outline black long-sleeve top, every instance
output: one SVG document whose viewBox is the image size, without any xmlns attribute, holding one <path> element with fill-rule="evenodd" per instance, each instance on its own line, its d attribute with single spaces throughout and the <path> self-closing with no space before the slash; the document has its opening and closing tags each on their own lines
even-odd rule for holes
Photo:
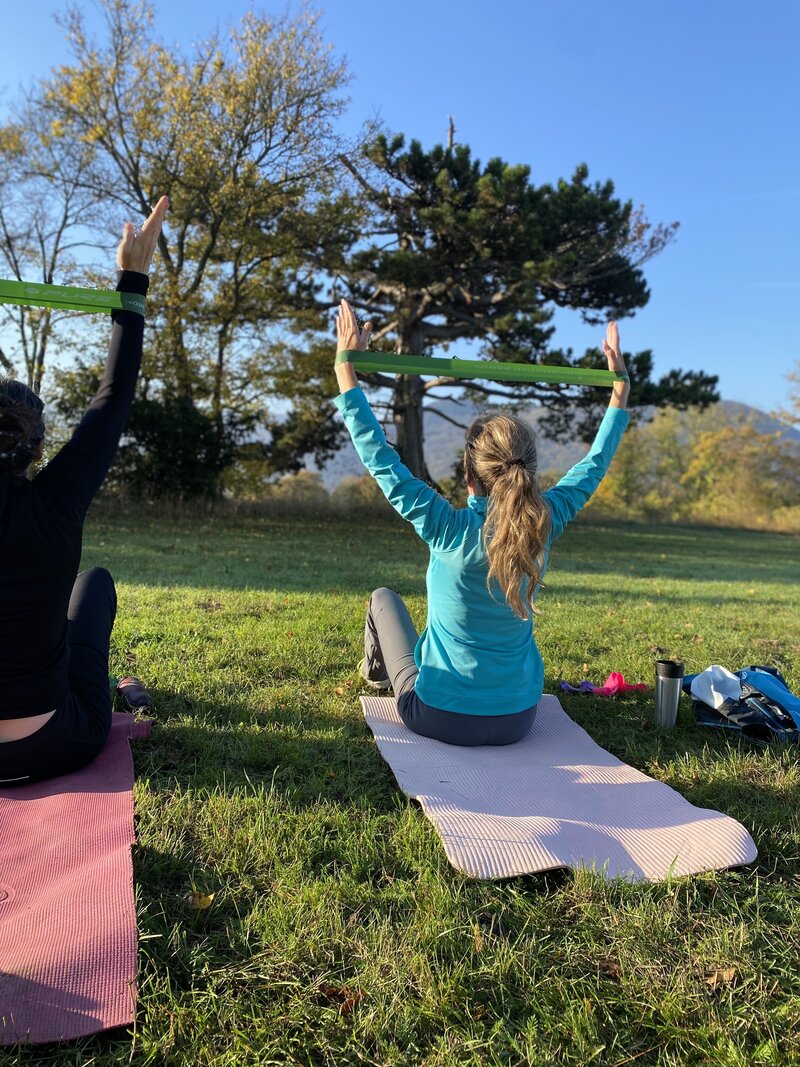
<svg viewBox="0 0 800 1067">
<path fill-rule="evenodd" d="M 104 375 L 96 394 L 70 440 L 36 478 L 30 481 L 7 474 L 0 475 L 0 719 L 23 718 L 45 713 L 57 707 L 68 692 L 67 610 L 81 555 L 83 525 L 86 513 L 110 466 L 128 416 L 141 363 L 144 319 L 134 311 L 112 311 L 112 329 Z M 137 272 L 122 271 L 116 290 L 145 295 L 149 277 Z"/>
</svg>

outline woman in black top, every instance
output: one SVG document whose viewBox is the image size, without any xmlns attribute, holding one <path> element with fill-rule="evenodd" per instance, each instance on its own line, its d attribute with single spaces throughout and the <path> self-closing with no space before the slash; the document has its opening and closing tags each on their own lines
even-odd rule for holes
<svg viewBox="0 0 800 1067">
<path fill-rule="evenodd" d="M 115 588 L 109 572 L 99 567 L 78 575 L 84 517 L 112 462 L 132 401 L 141 361 L 144 315 L 134 310 L 112 311 L 112 330 L 104 376 L 96 394 L 72 438 L 34 480 L 26 478 L 28 467 L 42 455 L 44 428 L 41 400 L 22 383 L 0 378 L 0 785 L 34 781 L 73 771 L 91 761 L 105 745 L 111 727 L 111 701 L 108 682 L 109 640 L 116 610 Z M 145 296 L 148 286 L 148 271 L 169 202 L 163 196 L 139 232 L 126 223 L 117 253 L 118 291 Z"/>
</svg>

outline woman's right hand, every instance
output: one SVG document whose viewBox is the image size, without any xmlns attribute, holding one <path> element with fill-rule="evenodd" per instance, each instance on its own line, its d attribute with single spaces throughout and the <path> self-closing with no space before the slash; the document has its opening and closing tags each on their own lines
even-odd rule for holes
<svg viewBox="0 0 800 1067">
<path fill-rule="evenodd" d="M 133 271 L 144 274 L 148 274 L 165 215 L 169 207 L 168 197 L 162 196 L 139 231 L 130 222 L 123 225 L 123 235 L 117 250 L 116 261 L 119 269 Z"/>
<path fill-rule="evenodd" d="M 618 381 L 613 384 L 610 406 L 626 409 L 630 390 L 626 366 L 620 350 L 618 327 L 615 321 L 608 322 L 606 337 L 603 341 L 603 350 L 608 362 L 608 369 L 616 374 L 625 376 L 626 380 L 622 382 Z"/>
</svg>

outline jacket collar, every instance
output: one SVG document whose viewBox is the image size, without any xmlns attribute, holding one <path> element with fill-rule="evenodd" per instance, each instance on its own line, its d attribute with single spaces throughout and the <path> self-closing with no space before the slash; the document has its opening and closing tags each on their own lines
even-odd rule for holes
<svg viewBox="0 0 800 1067">
<path fill-rule="evenodd" d="M 487 506 L 488 498 L 484 496 L 472 495 L 468 497 L 468 507 L 472 509 L 481 515 L 485 515 Z"/>
</svg>

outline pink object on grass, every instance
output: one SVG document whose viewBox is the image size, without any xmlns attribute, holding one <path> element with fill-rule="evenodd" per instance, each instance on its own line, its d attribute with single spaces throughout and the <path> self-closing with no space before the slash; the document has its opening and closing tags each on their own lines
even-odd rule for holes
<svg viewBox="0 0 800 1067">
<path fill-rule="evenodd" d="M 136 1002 L 137 932 L 130 848 L 134 841 L 132 786 L 134 778 L 130 739 L 149 735 L 152 723 L 134 723 L 130 715 L 114 713 L 111 735 L 105 748 L 91 764 L 72 774 L 25 786 L 0 788 L 0 1045 L 33 1044 L 69 1040 L 133 1022 Z"/>
<path fill-rule="evenodd" d="M 628 684 L 625 680 L 624 675 L 618 672 L 611 672 L 607 678 L 603 686 L 597 687 L 592 687 L 591 692 L 595 695 L 610 696 L 614 696 L 620 693 L 635 691 L 643 691 L 649 688 L 646 684 Z"/>
</svg>

